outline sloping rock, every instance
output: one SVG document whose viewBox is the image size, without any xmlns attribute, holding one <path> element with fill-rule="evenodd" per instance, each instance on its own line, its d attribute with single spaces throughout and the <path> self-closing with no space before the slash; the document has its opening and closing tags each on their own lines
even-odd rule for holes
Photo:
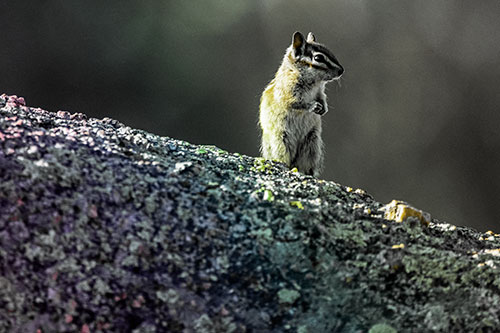
<svg viewBox="0 0 500 333">
<path fill-rule="evenodd" d="M 280 164 L 231 153 L 212 146 L 198 146 L 128 127 L 112 119 L 88 119 L 84 114 L 57 113 L 26 107 L 23 98 L 1 95 L 0 100 L 0 332 L 368 332 L 486 332 L 500 331 L 500 238 L 491 232 L 485 234 L 433 220 L 429 222 L 407 213 L 403 221 L 384 219 L 383 206 L 364 192 L 290 171 Z"/>
</svg>

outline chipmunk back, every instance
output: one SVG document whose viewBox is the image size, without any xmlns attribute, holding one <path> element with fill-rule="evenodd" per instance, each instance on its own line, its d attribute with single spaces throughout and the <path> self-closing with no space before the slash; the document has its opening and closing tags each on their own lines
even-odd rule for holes
<svg viewBox="0 0 500 333">
<path fill-rule="evenodd" d="M 282 62 L 274 78 L 265 89 L 261 98 L 259 117 L 259 121 L 262 132 L 261 154 L 264 158 L 283 162 L 292 168 L 296 167 L 300 172 L 317 176 L 321 170 L 323 159 L 323 143 L 321 137 L 321 118 L 328 110 L 326 99 L 325 88 L 326 83 L 340 78 L 344 70 L 333 54 L 323 45 L 316 42 L 313 34 L 309 33 L 306 40 L 300 32 L 294 32 L 292 39 L 292 43 L 286 52 Z"/>
</svg>

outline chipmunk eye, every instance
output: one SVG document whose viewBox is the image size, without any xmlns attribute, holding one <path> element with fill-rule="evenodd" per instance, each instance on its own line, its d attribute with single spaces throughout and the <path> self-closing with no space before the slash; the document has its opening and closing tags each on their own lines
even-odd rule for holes
<svg viewBox="0 0 500 333">
<path fill-rule="evenodd" d="M 320 62 L 325 62 L 325 57 L 321 54 L 316 54 L 317 55 L 314 55 L 313 59 L 315 60 L 313 61 Z"/>
</svg>

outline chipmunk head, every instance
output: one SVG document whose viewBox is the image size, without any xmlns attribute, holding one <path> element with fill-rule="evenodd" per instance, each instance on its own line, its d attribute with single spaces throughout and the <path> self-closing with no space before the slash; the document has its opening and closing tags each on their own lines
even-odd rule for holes
<svg viewBox="0 0 500 333">
<path fill-rule="evenodd" d="M 306 39 L 300 32 L 294 32 L 292 39 L 292 44 L 289 49 L 290 50 L 289 55 L 290 59 L 303 75 L 312 80 L 327 81 L 335 80 L 340 78 L 344 71 L 344 70 L 332 52 L 323 45 L 316 42 L 315 36 L 310 31 Z"/>
</svg>

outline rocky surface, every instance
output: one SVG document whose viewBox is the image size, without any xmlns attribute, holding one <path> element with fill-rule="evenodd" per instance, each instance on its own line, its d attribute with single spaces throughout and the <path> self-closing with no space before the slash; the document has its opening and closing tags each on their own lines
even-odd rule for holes
<svg viewBox="0 0 500 333">
<path fill-rule="evenodd" d="M 429 223 L 409 214 L 403 221 L 385 219 L 381 204 L 364 192 L 287 170 L 283 165 L 227 152 L 212 146 L 198 146 L 128 127 L 112 119 L 91 119 L 82 114 L 62 111 L 54 113 L 26 106 L 23 98 L 1 95 L 0 100 L 0 332 L 396 332 L 500 332 L 500 236 L 491 232 L 483 233 L 433 220 Z"/>
</svg>

